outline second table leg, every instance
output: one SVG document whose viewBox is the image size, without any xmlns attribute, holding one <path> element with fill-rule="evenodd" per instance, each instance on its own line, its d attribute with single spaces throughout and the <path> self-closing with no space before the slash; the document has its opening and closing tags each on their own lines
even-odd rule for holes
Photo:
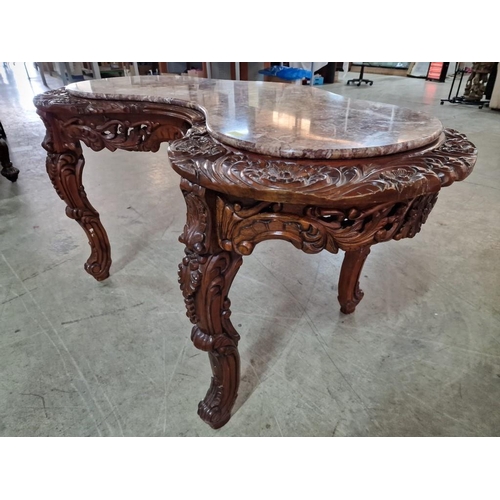
<svg viewBox="0 0 500 500">
<path fill-rule="evenodd" d="M 365 261 L 370 252 L 370 245 L 353 250 L 346 251 L 341 269 L 338 288 L 338 299 L 341 306 L 341 312 L 345 314 L 349 314 L 353 312 L 364 295 L 363 291 L 359 288 L 359 279 Z"/>
<path fill-rule="evenodd" d="M 85 192 L 82 181 L 83 168 L 85 163 L 79 142 L 74 142 L 71 149 L 59 152 L 49 150 L 46 163 L 47 172 L 58 195 L 67 204 L 66 211 L 67 216 L 77 221 L 87 235 L 89 244 L 91 248 L 91 254 L 84 266 L 85 270 L 98 281 L 102 281 L 108 277 L 111 264 L 110 245 L 107 234 L 100 221 L 99 214 L 90 203 Z"/>
<path fill-rule="evenodd" d="M 179 281 L 189 319 L 194 325 L 190 336 L 194 344 L 198 349 L 208 352 L 213 374 L 210 387 L 203 401 L 199 402 L 198 415 L 213 428 L 220 428 L 231 418 L 231 411 L 236 399 L 240 380 L 240 360 L 238 350 L 239 335 L 230 322 L 230 302 L 228 297 L 229 289 L 238 270 L 242 263 L 242 257 L 235 252 L 222 250 L 219 246 L 215 229 L 215 193 L 182 178 L 181 187 L 187 205 L 187 221 L 180 239 L 186 246 L 185 255 L 179 267 Z"/>
</svg>

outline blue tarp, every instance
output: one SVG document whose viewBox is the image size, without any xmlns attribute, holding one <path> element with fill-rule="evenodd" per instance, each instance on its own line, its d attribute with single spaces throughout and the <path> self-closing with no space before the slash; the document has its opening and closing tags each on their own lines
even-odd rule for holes
<svg viewBox="0 0 500 500">
<path fill-rule="evenodd" d="M 273 66 L 259 71 L 259 73 L 268 76 L 272 76 L 280 78 L 284 80 L 297 80 L 305 78 L 311 78 L 311 71 L 306 70 L 299 68 L 295 68 L 283 66 Z"/>
</svg>

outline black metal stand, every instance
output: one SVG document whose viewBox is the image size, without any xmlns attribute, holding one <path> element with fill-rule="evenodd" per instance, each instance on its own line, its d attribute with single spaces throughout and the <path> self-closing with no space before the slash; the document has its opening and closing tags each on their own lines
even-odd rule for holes
<svg viewBox="0 0 500 500">
<path fill-rule="evenodd" d="M 362 64 L 361 67 L 359 78 L 355 79 L 352 79 L 347 81 L 347 85 L 352 84 L 350 83 L 357 84 L 357 86 L 360 86 L 362 82 L 370 85 L 373 85 L 373 81 L 366 79 L 363 78 L 364 74 L 364 64 Z"/>
<path fill-rule="evenodd" d="M 455 68 L 455 72 L 453 78 L 448 97 L 447 99 L 441 99 L 439 104 L 443 105 L 445 101 L 446 102 L 457 104 L 472 105 L 477 106 L 481 109 L 489 104 L 489 100 L 480 100 L 478 101 L 468 100 L 464 97 L 459 97 L 460 88 L 462 83 L 463 77 L 466 72 L 464 69 L 459 68 L 458 62 Z M 457 76 L 457 75 L 461 75 L 458 84 L 455 97 L 451 97 Z"/>
</svg>

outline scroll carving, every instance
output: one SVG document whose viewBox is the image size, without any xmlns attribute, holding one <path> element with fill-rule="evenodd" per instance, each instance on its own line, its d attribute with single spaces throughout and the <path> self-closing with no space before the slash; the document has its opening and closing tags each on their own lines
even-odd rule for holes
<svg viewBox="0 0 500 500">
<path fill-rule="evenodd" d="M 192 125 L 198 131 L 206 130 L 204 115 L 199 111 L 173 104 L 136 101 L 121 101 L 84 99 L 71 95 L 63 88 L 35 97 L 35 104 L 41 116 L 49 114 L 57 121 L 56 126 L 65 132 L 65 136 L 73 140 L 80 140 L 93 150 L 98 151 L 106 148 L 112 151 L 119 149 L 130 151 L 158 151 L 162 142 L 179 139 L 185 135 Z"/>
<path fill-rule="evenodd" d="M 235 251 L 242 255 L 250 255 L 257 243 L 270 239 L 283 239 L 290 242 L 297 248 L 301 249 L 307 253 L 318 253 L 324 249 L 337 254 L 338 248 L 327 229 L 326 225 L 317 219 L 285 212 L 282 204 L 260 203 L 245 207 L 238 203 L 225 202 L 222 198 L 217 197 L 217 218 L 219 242 L 221 247 L 228 251 Z"/>
<path fill-rule="evenodd" d="M 204 130 L 205 120 L 203 113 L 197 110 L 167 103 L 83 99 L 69 94 L 65 89 L 59 89 L 37 96 L 34 101 L 37 111 L 46 127 L 46 135 L 42 145 L 47 151 L 47 172 L 58 194 L 67 203 L 66 214 L 77 221 L 86 232 L 91 249 L 91 255 L 84 267 L 96 280 L 102 280 L 108 277 L 111 263 L 109 240 L 99 218 L 99 214 L 88 201 L 82 182 L 82 176 L 84 164 L 80 141 L 96 151 L 106 148 L 112 151 L 119 149 L 130 151 L 157 151 L 163 141 L 181 138 L 191 126 L 200 132 Z"/>
<path fill-rule="evenodd" d="M 124 150 L 141 151 L 150 151 L 157 148 L 158 145 L 148 145 L 148 140 L 159 124 L 151 121 L 145 121 L 133 123 L 114 119 L 101 124 L 96 124 L 91 122 L 87 125 L 83 119 L 75 118 L 61 124 L 69 137 L 78 138 L 84 142 L 87 146 L 96 151 L 102 150 L 104 148 L 114 151 L 119 148 Z M 182 135 L 179 131 L 178 136 Z"/>
<path fill-rule="evenodd" d="M 61 153 L 49 153 L 47 157 L 46 166 L 49 177 L 59 197 L 67 203 L 66 214 L 69 218 L 76 220 L 86 233 L 91 249 L 91 254 L 84 266 L 86 271 L 99 281 L 106 279 L 109 275 L 109 270 L 111 262 L 108 237 L 100 221 L 99 215 L 88 200 L 81 180 L 84 162 L 79 146 L 74 145 L 74 150 Z"/>
<path fill-rule="evenodd" d="M 179 240 L 186 245 L 185 255 L 179 267 L 179 281 L 189 319 L 194 325 L 190 336 L 194 344 L 198 349 L 209 352 L 213 375 L 210 387 L 204 400 L 200 402 L 198 412 L 201 418 L 215 429 L 221 426 L 229 420 L 232 407 L 236 398 L 239 382 L 239 356 L 237 348 L 239 337 L 230 320 L 230 301 L 228 297 L 229 288 L 242 262 L 241 257 L 234 252 L 221 251 L 213 234 L 214 196 L 203 187 L 182 179 L 181 188 L 187 205 L 187 221 Z"/>
<path fill-rule="evenodd" d="M 449 129 L 445 130 L 446 140 L 441 146 L 425 154 L 415 155 L 419 160 L 423 159 L 428 168 L 437 174 L 443 187 L 449 186 L 454 182 L 463 180 L 472 172 L 477 158 L 477 149 L 464 135 L 454 130 Z"/>
<path fill-rule="evenodd" d="M 139 115 L 161 117 L 168 117 L 185 121 L 200 131 L 204 130 L 205 118 L 202 112 L 194 109 L 168 103 L 159 103 L 142 101 L 96 99 L 80 98 L 71 94 L 65 89 L 61 88 L 44 93 L 35 97 L 34 103 L 40 113 L 51 113 L 55 115 L 79 116 L 88 115 L 123 115 L 130 116 Z"/>
<path fill-rule="evenodd" d="M 96 152 L 106 148 L 111 151 L 119 149 L 130 151 L 146 151 L 157 152 L 162 142 L 182 137 L 184 131 L 181 124 L 162 123 L 150 120 L 142 120 L 134 121 L 111 118 L 103 115 L 96 117 L 88 116 L 81 118 L 74 118 L 64 121 L 58 120 L 57 126 L 62 130 L 69 139 L 82 141 L 90 148 Z"/>
<path fill-rule="evenodd" d="M 309 203 L 314 199 L 329 205 L 344 203 L 352 206 L 367 198 L 374 202 L 382 202 L 392 198 L 407 199 L 437 191 L 455 181 L 462 180 L 472 171 L 477 155 L 476 147 L 455 130 L 446 129 L 444 142 L 436 148 L 396 156 L 394 160 L 381 163 L 369 158 L 362 162 L 286 160 L 249 154 L 229 148 L 207 135 L 193 135 L 171 143 L 169 147 L 169 156 L 175 169 L 182 175 L 210 188 L 229 194 L 235 194 L 277 202 L 295 201 Z"/>
<path fill-rule="evenodd" d="M 204 399 L 199 404 L 198 413 L 203 420 L 216 429 L 225 424 L 230 417 L 230 413 L 236 399 L 239 383 L 239 356 L 237 346 L 240 337 L 232 325 L 230 318 L 230 302 L 227 296 L 231 284 L 237 271 L 241 264 L 241 258 L 227 252 L 222 252 L 208 257 L 206 263 L 201 266 L 201 281 L 194 300 L 197 318 L 197 324 L 193 327 L 191 338 L 197 348 L 208 352 L 212 369 L 213 375 L 209 389 Z"/>
<path fill-rule="evenodd" d="M 305 207 L 284 204 L 259 202 L 249 206 L 227 201 L 219 195 L 217 199 L 217 229 L 220 246 L 227 251 L 234 251 L 242 255 L 250 255 L 256 244 L 267 239 L 283 239 L 307 253 L 317 253 L 323 250 L 337 253 L 339 249 L 350 250 L 393 239 L 413 237 L 421 228 L 437 199 L 437 194 L 430 194 L 402 202 L 378 204 L 368 209 L 354 209 L 345 210 L 316 207 Z"/>
<path fill-rule="evenodd" d="M 437 194 L 430 194 L 432 195 L 423 196 L 411 201 L 409 208 L 406 213 L 402 223 L 398 228 L 396 232 L 392 235 L 392 239 L 397 240 L 405 238 L 413 238 L 420 230 L 422 225 L 426 222 L 429 215 L 437 200 Z"/>
<path fill-rule="evenodd" d="M 185 255 L 182 262 L 179 266 L 179 281 L 181 290 L 183 294 L 188 317 L 192 323 L 198 323 L 198 318 L 196 312 L 194 297 L 200 285 L 202 268 L 207 263 L 207 234 L 210 230 L 211 217 L 210 216 L 210 210 L 205 200 L 205 188 L 191 183 L 185 179 L 181 179 L 181 189 L 184 195 L 187 208 L 187 218 L 182 235 L 179 238 L 179 242 L 186 244 Z"/>
</svg>

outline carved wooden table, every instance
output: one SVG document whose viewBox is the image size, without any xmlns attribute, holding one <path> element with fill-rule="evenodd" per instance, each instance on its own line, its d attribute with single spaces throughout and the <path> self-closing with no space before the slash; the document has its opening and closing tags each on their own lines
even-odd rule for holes
<svg viewBox="0 0 500 500">
<path fill-rule="evenodd" d="M 42 145 L 47 151 L 47 172 L 59 196 L 66 202 L 66 215 L 78 222 L 87 234 L 92 252 L 84 267 L 97 280 L 107 279 L 111 263 L 110 244 L 97 212 L 89 202 L 81 180 L 84 164 L 80 140 L 93 150 L 157 151 L 162 142 L 170 141 L 168 153 L 173 168 L 181 177 L 180 186 L 187 205 L 187 221 L 180 240 L 185 246 L 185 255 L 179 267 L 179 280 L 190 321 L 194 324 L 191 335 L 195 347 L 208 352 L 213 372 L 210 388 L 197 410 L 202 419 L 216 429 L 228 422 L 239 386 L 238 334 L 230 322 L 229 288 L 243 260 L 260 241 L 279 238 L 308 253 L 345 251 L 337 290 L 342 313 L 352 313 L 364 295 L 359 286 L 360 272 L 373 244 L 415 236 L 433 208 L 441 188 L 468 177 L 478 155 L 474 146 L 458 131 L 443 130 L 441 123 L 428 115 L 395 106 L 348 99 L 314 88 L 275 83 L 221 81 L 182 77 L 122 77 L 82 82 L 35 97 L 35 104 L 48 132 Z"/>
</svg>

